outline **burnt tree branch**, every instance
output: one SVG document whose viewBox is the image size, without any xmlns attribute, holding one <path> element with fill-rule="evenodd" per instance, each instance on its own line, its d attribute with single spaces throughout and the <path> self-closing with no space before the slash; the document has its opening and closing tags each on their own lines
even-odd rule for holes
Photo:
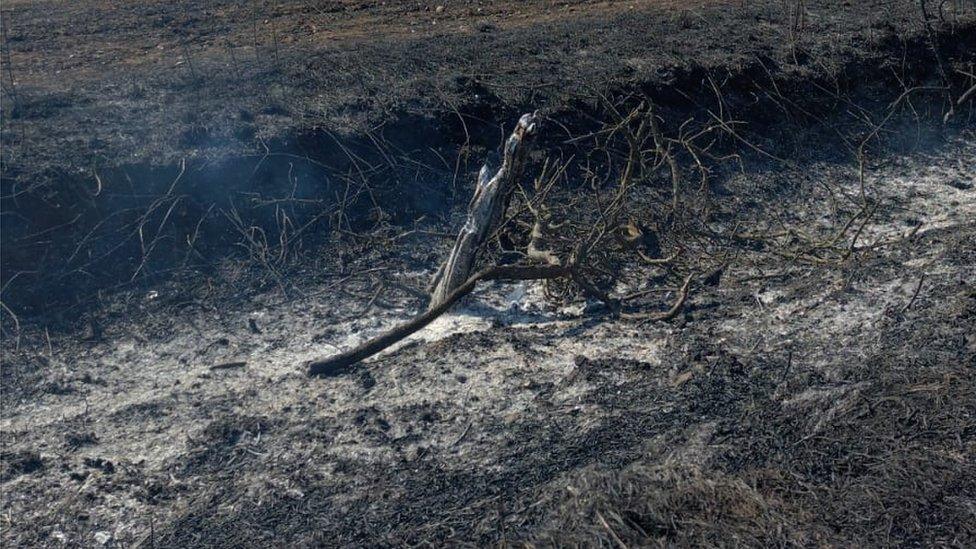
<svg viewBox="0 0 976 549">
<path fill-rule="evenodd" d="M 448 298 L 454 290 L 465 284 L 470 278 L 478 255 L 507 209 L 516 183 L 522 172 L 529 149 L 529 139 L 538 128 L 538 117 L 533 114 L 524 114 L 504 146 L 502 165 L 493 176 L 489 177 L 488 166 L 482 168 L 475 193 L 469 205 L 467 219 L 459 234 L 449 257 L 440 268 L 433 281 L 430 309 L 436 308 Z"/>
<path fill-rule="evenodd" d="M 419 316 L 380 335 L 351 350 L 323 360 L 310 361 L 307 365 L 309 375 L 329 377 L 343 374 L 349 371 L 359 362 L 382 351 L 425 327 L 448 310 L 460 299 L 473 291 L 477 284 L 482 281 L 501 280 L 534 280 L 560 278 L 572 275 L 571 267 L 550 265 L 542 266 L 520 265 L 507 265 L 490 267 L 477 273 L 453 290 L 438 303 Z"/>
</svg>

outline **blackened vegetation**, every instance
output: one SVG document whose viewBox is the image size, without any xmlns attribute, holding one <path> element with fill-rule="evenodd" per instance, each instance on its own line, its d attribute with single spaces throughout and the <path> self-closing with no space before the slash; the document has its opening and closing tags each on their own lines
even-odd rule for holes
<svg viewBox="0 0 976 549">
<path fill-rule="evenodd" d="M 542 540 L 559 544 L 582 538 L 612 541 L 617 536 L 629 545 L 649 542 L 701 545 L 771 545 L 852 544 L 883 545 L 895 542 L 923 545 L 968 544 L 976 537 L 976 525 L 965 509 L 976 495 L 976 467 L 972 460 L 976 418 L 968 407 L 976 396 L 972 367 L 972 341 L 964 332 L 973 328 L 972 308 L 976 303 L 971 291 L 952 285 L 935 290 L 946 298 L 924 304 L 926 311 L 905 317 L 893 316 L 878 336 L 880 351 L 848 369 L 841 382 L 822 379 L 802 367 L 787 372 L 789 358 L 781 351 L 759 360 L 719 352 L 707 378 L 690 381 L 686 391 L 697 402 L 686 410 L 698 418 L 715 418 L 706 440 L 720 449 L 705 467 L 690 455 L 657 462 L 638 460 L 620 470 L 602 466 L 568 477 L 564 486 L 571 491 L 551 515 Z M 871 259 L 859 268 L 868 274 L 884 268 L 883 260 Z M 707 342 L 695 342 L 705 355 L 716 352 Z M 774 395 L 794 393 L 800 395 L 780 402 Z M 591 517 L 581 525 L 576 519 L 581 516 Z M 947 321 L 932 323 L 933 316 Z"/>
<path fill-rule="evenodd" d="M 442 187 L 451 172 L 432 151 L 417 147 L 402 151 L 374 145 L 370 139 L 335 141 L 327 133 L 276 146 L 277 151 L 213 162 L 185 160 L 170 168 L 141 164 L 88 171 L 82 176 L 66 174 L 36 188 L 26 187 L 14 179 L 5 179 L 3 261 L 5 290 L 4 303 L 22 317 L 42 316 L 55 323 L 76 317 L 100 303 L 100 292 L 126 290 L 143 295 L 161 282 L 219 276 L 222 269 L 248 273 L 258 288 L 273 284 L 287 291 L 286 275 L 295 260 L 320 247 L 328 236 L 339 231 L 357 232 L 380 225 L 401 224 L 445 211 L 452 199 L 451 189 Z M 441 155 L 452 154 L 440 143 Z M 393 189 L 410 189 L 394 196 Z"/>
<path fill-rule="evenodd" d="M 871 358 L 871 371 L 831 382 L 800 366 L 785 376 L 786 357 L 778 353 L 766 358 L 724 348 L 708 340 L 680 341 L 667 352 L 674 364 L 655 365 L 625 360 L 576 360 L 580 378 L 594 384 L 581 403 L 610 411 L 609 415 L 581 433 L 572 409 L 542 420 L 526 417 L 478 434 L 502 439 L 491 469 L 457 468 L 447 450 L 419 451 L 393 466 L 377 468 L 358 460 L 331 463 L 336 473 L 327 478 L 300 463 L 278 463 L 275 470 L 299 491 L 278 491 L 259 500 L 238 498 L 242 489 L 227 483 L 243 473 L 230 473 L 196 500 L 192 510 L 167 527 L 160 541 L 167 546 L 233 545 L 256 539 L 269 542 L 345 544 L 440 544 L 464 540 L 476 546 L 503 541 L 561 545 L 581 542 L 612 544 L 617 537 L 625 544 L 804 545 L 823 543 L 884 544 L 894 540 L 925 545 L 972 541 L 975 532 L 965 504 L 976 496 L 971 455 L 976 418 L 968 408 L 976 390 L 966 366 L 959 362 L 903 360 L 906 353 L 919 357 L 948 352 L 959 358 L 972 352 L 958 346 L 947 349 L 931 342 L 960 337 L 928 322 L 917 328 L 909 321 L 895 323 L 881 335 L 889 351 Z M 384 421 L 364 416 L 362 433 L 381 446 L 401 443 L 384 435 Z M 651 371 L 697 369 L 697 373 L 676 390 Z M 795 392 L 818 394 L 813 400 L 783 403 L 779 396 Z M 396 421 L 424 421 L 420 410 L 402 410 Z M 949 303 L 932 303 L 923 314 L 946 314 Z M 536 344 L 553 334 L 521 335 L 523 342 Z M 217 508 L 226 501 L 238 501 L 231 514 Z M 685 344 L 697 349 L 690 355 L 681 354 Z M 915 335 L 907 340 L 901 332 L 911 327 Z M 470 337 L 451 342 L 463 346 Z"/>
<path fill-rule="evenodd" d="M 261 363 L 307 335 L 318 351 L 336 340 L 335 315 L 366 316 L 386 298 L 403 307 L 395 272 L 434 268 L 455 228 L 450 221 L 486 152 L 498 146 L 496 124 L 520 111 L 498 107 L 490 122 L 476 123 L 467 109 L 424 125 L 405 116 L 385 134 L 353 140 L 318 133 L 276 145 L 240 164 L 193 161 L 152 171 L 155 191 L 100 218 L 108 187 L 72 186 L 88 228 L 28 235 L 5 261 L 36 262 L 25 250 L 96 248 L 79 272 L 52 254 L 34 279 L 17 277 L 20 312 L 40 312 L 41 298 L 90 305 L 92 291 L 115 277 L 140 289 L 135 302 L 169 300 L 140 316 L 136 307 L 115 309 L 149 325 L 138 350 L 164 345 L 173 356 L 132 353 L 135 365 L 88 364 L 99 337 L 128 336 L 127 325 L 70 345 L 71 363 L 54 379 L 52 346 L 30 342 L 3 371 L 6 403 L 46 399 L 87 399 L 116 368 L 137 373 L 170 368 L 161 381 L 120 377 L 110 389 L 148 392 L 149 400 L 97 417 L 55 421 L 3 435 L 4 498 L 32 520 L 4 527 L 6 539 L 25 545 L 55 545 L 60 536 L 90 546 L 95 531 L 112 531 L 119 543 L 167 547 L 266 545 L 721 545 L 974 545 L 976 378 L 972 375 L 976 298 L 972 285 L 976 230 L 970 222 L 923 229 L 899 203 L 883 200 L 873 167 L 910 150 L 923 157 L 972 138 L 972 106 L 964 105 L 943 125 L 949 105 L 971 88 L 975 29 L 946 25 L 933 37 L 876 29 L 884 48 L 831 69 L 819 66 L 816 47 L 804 47 L 798 20 L 788 59 L 750 58 L 737 65 L 670 67 L 667 83 L 593 84 L 588 100 L 549 109 L 539 153 L 483 261 L 505 265 L 549 252 L 565 258 L 592 233 L 600 235 L 586 284 L 610 298 L 569 322 L 456 334 L 434 343 L 413 343 L 363 366 L 359 375 L 308 381 L 287 362 Z M 269 318 L 246 320 L 219 291 L 199 294 L 209 278 L 272 295 Z M 665 326 L 644 321 L 663 310 L 690 273 L 696 273 L 691 302 Z M 135 459 L 125 443 L 161 432 L 178 440 L 148 448 L 165 453 L 151 469 Z M 576 302 L 582 289 L 572 280 L 552 280 L 543 289 L 550 302 Z M 878 220 L 903 223 L 908 236 L 862 244 Z M 172 351 L 181 326 L 199 319 L 200 346 Z M 298 295 L 311 313 L 292 325 L 274 314 Z M 236 268 L 252 273 L 231 278 L 215 260 L 237 247 Z M 187 271 L 183 289 L 160 285 L 174 264 Z M 231 311 L 190 314 L 208 300 Z M 905 278 L 909 287 L 905 296 L 883 288 Z M 111 503 L 131 496 L 137 516 Z M 409 140 L 421 126 L 431 128 L 420 144 Z M 210 369 L 247 358 L 247 368 Z M 29 382 L 55 379 L 46 394 Z M 826 220 L 817 215 L 819 201 L 832 204 Z M 123 512 L 131 529 L 114 531 Z M 125 180 L 126 168 L 114 168 L 113 181 Z M 62 309 L 70 320 L 82 307 Z"/>
<path fill-rule="evenodd" d="M 949 89 L 914 90 L 897 105 L 897 114 L 911 119 L 948 111 L 947 101 L 968 90 L 964 56 L 974 45 L 965 7 L 940 14 L 939 33 L 927 33 L 913 4 L 845 16 L 829 10 L 803 27 L 777 5 L 702 12 L 724 32 L 708 32 L 692 14 L 676 16 L 681 33 L 659 17 L 642 13 L 616 16 L 609 39 L 615 47 L 602 52 L 600 63 L 575 54 L 594 48 L 576 20 L 549 24 L 533 33 L 506 31 L 507 46 L 491 33 L 470 43 L 445 35 L 444 48 L 490 52 L 480 73 L 505 73 L 496 69 L 515 63 L 517 69 L 502 82 L 455 73 L 451 77 L 413 62 L 396 63 L 377 52 L 355 54 L 378 69 L 355 72 L 360 79 L 388 78 L 441 90 L 441 103 L 411 98 L 422 93 L 390 83 L 355 84 L 359 99 L 383 104 L 359 106 L 370 123 L 345 133 L 277 125 L 302 116 L 275 116 L 271 105 L 249 105 L 227 115 L 212 111 L 239 103 L 226 96 L 272 99 L 265 91 L 248 96 L 222 72 L 194 94 L 182 115 L 144 113 L 145 121 L 103 117 L 97 126 L 62 119 L 58 128 L 43 125 L 85 110 L 60 95 L 36 108 L 47 115 L 38 123 L 15 116 L 3 136 L 10 148 L 3 163 L 3 303 L 17 318 L 44 315 L 47 324 L 77 317 L 99 303 L 105 290 L 143 290 L 176 279 L 184 286 L 201 273 L 219 283 L 221 273 L 249 271 L 257 285 L 288 289 L 286 272 L 295 257 L 319 248 L 330 234 L 442 218 L 452 205 L 465 201 L 475 172 L 504 134 L 503 122 L 540 107 L 567 132 L 549 137 L 561 157 L 596 154 L 593 140 L 575 140 L 616 121 L 606 101 L 651 99 L 669 139 L 706 138 L 696 132 L 722 116 L 722 140 L 709 150 L 719 157 L 738 153 L 777 164 L 747 143 L 782 160 L 819 153 L 847 161 L 863 136 L 901 93 L 924 81 Z M 71 141 L 46 151 L 56 141 L 22 133 L 46 128 L 51 136 L 84 129 L 107 134 L 84 147 Z M 343 91 L 350 82 L 335 80 L 291 87 L 297 97 Z M 273 131 L 261 138 L 238 140 L 222 133 L 256 125 L 254 110 Z M 329 129 L 349 96 L 320 100 L 340 110 L 320 113 L 310 122 Z M 388 48 L 440 56 L 442 49 L 412 42 Z M 182 146 L 167 142 L 149 155 L 130 149 L 185 134 Z M 710 159 L 689 157 L 686 148 L 669 142 L 685 169 Z M 873 29 L 847 26 L 862 15 L 878 19 Z M 585 168 L 613 177 L 624 163 Z M 118 139 L 132 125 L 153 139 Z M 964 125 L 973 114 L 962 105 L 951 123 Z M 285 78 L 276 71 L 245 80 L 260 83 Z M 929 142 L 933 136 L 908 133 L 909 145 Z M 626 67 L 628 53 L 643 61 L 641 70 Z M 661 45 L 646 45 L 649 23 Z M 681 55 L 681 61 L 667 61 L 666 48 Z M 559 76 L 559 82 L 537 81 L 542 75 Z M 837 109 L 847 109 L 849 116 L 832 118 Z M 221 128 L 198 129 L 221 119 Z M 539 36 L 550 36 L 553 43 L 545 47 Z M 759 31 L 748 20 L 764 22 Z"/>
<path fill-rule="evenodd" d="M 43 469 L 44 465 L 44 461 L 38 453 L 31 451 L 21 451 L 2 454 L 2 467 L 0 475 L 0 480 L 6 481 L 23 474 L 29 474 Z"/>
<path fill-rule="evenodd" d="M 222 471 L 226 472 L 234 469 L 236 464 L 258 455 L 250 446 L 259 443 L 262 436 L 267 436 L 277 423 L 272 419 L 259 417 L 244 417 L 233 414 L 226 414 L 215 418 L 211 422 L 202 432 L 199 440 L 194 439 L 188 453 L 185 474 L 213 473 Z"/>
<path fill-rule="evenodd" d="M 393 451 L 392 463 L 371 456 L 337 457 L 311 467 L 301 454 L 260 463 L 242 455 L 230 469 L 214 471 L 209 487 L 195 495 L 190 508 L 157 532 L 162 546 L 231 546 L 255 540 L 268 543 L 362 545 L 530 543 L 545 546 L 577 543 L 615 545 L 798 545 L 835 544 L 880 545 L 896 542 L 921 545 L 968 544 L 976 535 L 968 508 L 976 494 L 973 457 L 976 422 L 970 404 L 976 396 L 971 363 L 976 295 L 951 280 L 932 288 L 904 314 L 894 309 L 864 347 L 861 334 L 818 334 L 813 324 L 800 342 L 774 338 L 757 351 L 751 338 L 720 340 L 713 335 L 724 322 L 744 322 L 737 300 L 753 297 L 745 287 L 705 292 L 700 299 L 721 301 L 722 307 L 698 318 L 662 349 L 663 364 L 630 359 L 573 357 L 573 370 L 563 378 L 539 381 L 529 369 L 525 388 L 546 414 L 523 413 L 509 422 L 477 422 L 470 440 L 492 440 L 490 466 L 470 454 L 456 454 L 454 443 L 469 431 L 459 427 L 449 440 L 424 447 L 422 434 L 450 420 L 433 404 L 381 409 L 367 406 L 352 416 L 309 424 L 296 419 L 264 436 L 287 436 L 272 449 L 306 440 L 342 447 L 343 424 L 355 425 L 354 432 L 376 452 Z M 433 345 L 429 355 L 413 348 L 377 367 L 377 375 L 386 378 L 420 368 L 414 383 L 445 382 L 442 367 L 482 375 L 483 362 L 464 358 L 509 342 L 517 350 L 516 359 L 530 361 L 557 337 L 583 338 L 601 323 L 592 322 L 569 333 L 502 329 L 494 334 L 464 334 Z M 936 233 L 884 255 L 863 257 L 847 275 L 875 283 L 888 277 L 919 246 L 965 248 L 976 236 L 970 229 L 965 235 Z M 795 299 L 816 299 L 834 283 L 813 277 L 817 267 L 796 271 Z M 867 355 L 849 363 L 843 353 L 830 352 L 842 373 L 828 376 L 810 357 L 838 344 Z M 572 406 L 548 404 L 554 392 L 571 387 L 584 389 Z M 270 466 L 277 488 L 255 491 L 247 475 L 266 475 Z"/>
</svg>

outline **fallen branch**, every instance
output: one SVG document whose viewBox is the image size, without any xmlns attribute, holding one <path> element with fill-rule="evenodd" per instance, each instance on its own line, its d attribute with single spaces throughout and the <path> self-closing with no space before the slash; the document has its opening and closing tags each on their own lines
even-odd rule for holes
<svg viewBox="0 0 976 549">
<path fill-rule="evenodd" d="M 330 377 L 347 373 L 359 362 L 382 351 L 425 327 L 452 307 L 457 301 L 474 290 L 478 282 L 494 280 L 534 280 L 572 277 L 573 270 L 569 267 L 554 265 L 536 266 L 518 265 L 492 266 L 477 273 L 469 278 L 433 307 L 417 317 L 374 338 L 351 350 L 323 360 L 314 360 L 307 363 L 308 375 Z"/>
<path fill-rule="evenodd" d="M 523 167 L 528 150 L 528 139 L 537 129 L 537 116 L 525 114 L 505 144 L 503 164 L 492 177 L 487 166 L 481 170 L 477 188 L 469 206 L 465 225 L 460 231 L 450 255 L 432 280 L 432 294 L 428 309 L 414 318 L 375 337 L 353 349 L 328 358 L 306 362 L 308 375 L 330 377 L 342 375 L 353 370 L 358 363 L 387 349 L 425 327 L 447 311 L 459 300 L 473 291 L 479 282 L 495 280 L 570 280 L 585 294 L 604 303 L 613 314 L 618 314 L 620 301 L 592 280 L 615 276 L 607 266 L 600 265 L 608 238 L 627 199 L 632 175 L 639 164 L 643 130 L 629 136 L 630 154 L 613 200 L 606 205 L 599 204 L 600 217 L 588 227 L 588 235 L 577 238 L 573 251 L 563 261 L 550 249 L 546 237 L 555 226 L 542 200 L 562 170 L 547 179 L 545 167 L 534 188 L 541 203 L 535 207 L 527 196 L 525 206 L 535 219 L 533 224 L 522 223 L 530 229 L 529 242 L 524 256 L 539 263 L 490 266 L 472 274 L 486 243 L 496 231 L 514 218 L 503 220 Z M 678 315 L 687 300 L 692 274 L 684 280 L 676 302 L 664 313 L 627 314 L 625 318 L 650 321 L 671 319 Z M 677 253 L 667 258 L 655 259 L 644 254 L 640 257 L 650 265 L 667 265 L 676 259 Z M 667 152 L 659 145 L 661 154 Z"/>
<path fill-rule="evenodd" d="M 695 273 L 691 273 L 685 279 L 680 289 L 678 298 L 669 310 L 662 313 L 626 313 L 621 315 L 621 318 L 632 320 L 659 321 L 664 321 L 673 319 L 679 314 L 684 307 L 688 297 L 690 285 Z"/>
</svg>

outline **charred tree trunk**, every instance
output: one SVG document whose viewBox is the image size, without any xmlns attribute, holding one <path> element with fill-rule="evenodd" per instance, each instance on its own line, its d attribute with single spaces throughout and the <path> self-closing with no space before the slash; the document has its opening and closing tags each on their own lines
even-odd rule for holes
<svg viewBox="0 0 976 549">
<path fill-rule="evenodd" d="M 467 219 L 447 260 L 442 264 L 433 281 L 429 309 L 433 310 L 446 301 L 451 294 L 471 278 L 479 253 L 506 211 L 516 183 L 522 172 L 530 146 L 529 142 L 538 125 L 538 117 L 533 114 L 525 114 L 520 119 L 515 129 L 504 145 L 502 165 L 492 177 L 487 165 L 482 168 L 475 193 L 469 205 Z"/>
</svg>

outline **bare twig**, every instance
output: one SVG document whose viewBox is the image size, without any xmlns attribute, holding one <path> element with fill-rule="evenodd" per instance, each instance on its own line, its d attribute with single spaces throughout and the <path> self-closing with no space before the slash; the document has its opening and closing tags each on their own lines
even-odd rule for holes
<svg viewBox="0 0 976 549">
<path fill-rule="evenodd" d="M 632 320 L 661 321 L 666 321 L 675 318 L 682 310 L 687 300 L 689 292 L 690 285 L 695 273 L 692 273 L 686 276 L 678 293 L 678 297 L 670 309 L 662 313 L 626 313 L 621 315 L 621 318 Z"/>
<path fill-rule="evenodd" d="M 19 351 L 19 346 L 21 335 L 21 329 L 19 320 L 16 314 L 2 301 L 0 301 L 0 308 L 8 314 L 11 318 L 14 324 L 16 334 L 15 345 L 15 349 Z"/>
<path fill-rule="evenodd" d="M 925 278 L 925 274 L 922 274 L 915 289 L 911 298 L 901 310 L 900 312 L 903 314 L 908 311 L 915 302 L 923 285 Z"/>
</svg>

